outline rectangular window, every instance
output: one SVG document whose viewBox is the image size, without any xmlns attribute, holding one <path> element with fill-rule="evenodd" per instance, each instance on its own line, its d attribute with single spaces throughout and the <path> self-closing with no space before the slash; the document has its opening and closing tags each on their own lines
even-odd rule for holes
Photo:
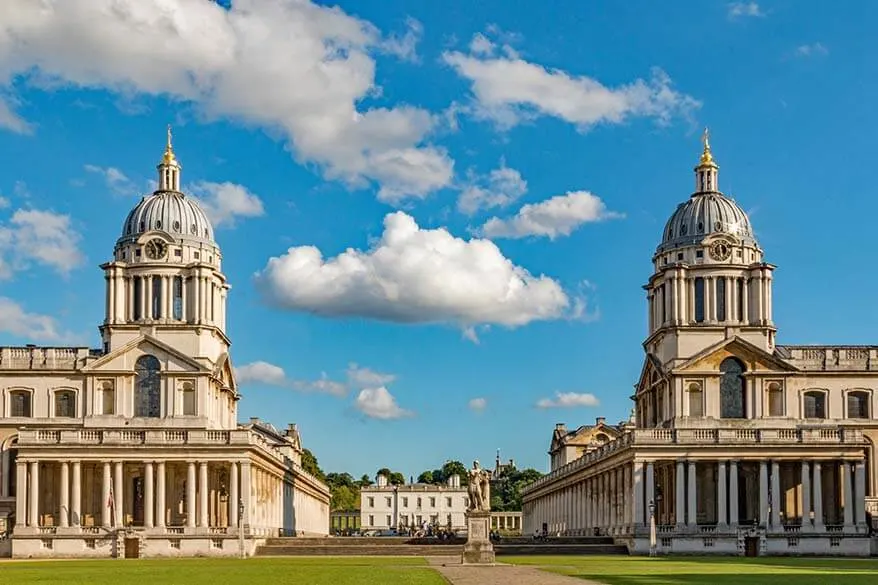
<svg viewBox="0 0 878 585">
<path fill-rule="evenodd" d="M 139 320 L 143 318 L 142 312 L 143 286 L 143 280 L 139 277 L 134 277 L 133 282 L 133 317 L 135 321 Z"/>
<path fill-rule="evenodd" d="M 716 279 L 716 312 L 718 321 L 726 321 L 727 317 L 726 312 L 726 286 L 727 282 L 725 277 L 720 277 Z"/>
<path fill-rule="evenodd" d="M 769 389 L 768 397 L 769 399 L 769 416 L 784 416 L 784 399 L 783 392 L 779 389 Z"/>
<path fill-rule="evenodd" d="M 695 293 L 695 321 L 700 323 L 704 321 L 704 279 L 700 277 L 696 277 L 694 285 Z"/>
<path fill-rule="evenodd" d="M 173 319 L 179 321 L 183 319 L 183 280 L 181 276 L 175 276 L 173 280 Z"/>
<path fill-rule="evenodd" d="M 391 516 L 389 515 L 388 514 L 385 518 L 386 522 L 386 526 L 390 527 L 391 525 L 392 527 Z"/>
<path fill-rule="evenodd" d="M 107 415 L 111 415 L 115 414 L 115 392 L 112 384 L 105 384 L 101 392 L 102 408 L 102 414 Z"/>
<path fill-rule="evenodd" d="M 31 394 L 28 392 L 20 392 L 11 393 L 10 398 L 11 416 L 16 417 L 31 417 Z"/>
<path fill-rule="evenodd" d="M 438 525 L 438 515 L 435 514 L 430 516 L 430 521 L 431 525 Z"/>
<path fill-rule="evenodd" d="M 451 497 L 447 497 L 446 500 L 446 504 L 448 508 L 452 507 L 453 503 L 452 504 L 452 499 Z"/>
<path fill-rule="evenodd" d="M 451 514 L 447 514 L 446 517 L 446 524 L 448 527 L 452 526 L 452 516 Z"/>
<path fill-rule="evenodd" d="M 804 417 L 809 418 L 822 419 L 826 418 L 825 403 L 825 393 L 821 392 L 807 392 L 804 396 Z"/>
<path fill-rule="evenodd" d="M 368 518 L 368 525 L 371 527 L 375 526 L 374 525 L 374 517 L 373 515 L 369 515 Z"/>
<path fill-rule="evenodd" d="M 157 319 L 161 318 L 162 284 L 163 278 L 159 276 L 152 276 L 152 285 L 151 314 L 153 319 Z"/>
<path fill-rule="evenodd" d="M 385 499 L 387 508 L 392 506 L 392 498 L 390 497 L 386 497 Z"/>
<path fill-rule="evenodd" d="M 367 499 L 368 503 L 368 507 L 373 508 L 374 508 L 374 497 L 368 497 Z M 370 524 L 371 526 L 371 522 L 370 520 Z"/>
<path fill-rule="evenodd" d="M 195 416 L 197 408 L 196 406 L 197 400 L 197 394 L 194 387 L 188 383 L 182 391 L 183 415 L 188 416 Z"/>
<path fill-rule="evenodd" d="M 430 497 L 429 499 L 431 508 L 435 508 L 436 506 L 436 498 L 434 497 Z"/>
<path fill-rule="evenodd" d="M 746 320 L 744 313 L 744 279 L 740 278 L 736 279 L 737 307 L 736 306 L 737 314 L 737 320 L 740 322 L 745 322 Z"/>
<path fill-rule="evenodd" d="M 868 392 L 856 391 L 847 393 L 847 414 L 848 418 L 857 419 L 865 419 L 869 418 L 869 413 L 868 404 L 870 396 Z"/>
<path fill-rule="evenodd" d="M 403 507 L 408 507 L 408 499 L 407 497 L 403 497 L 402 499 L 402 503 Z"/>
</svg>

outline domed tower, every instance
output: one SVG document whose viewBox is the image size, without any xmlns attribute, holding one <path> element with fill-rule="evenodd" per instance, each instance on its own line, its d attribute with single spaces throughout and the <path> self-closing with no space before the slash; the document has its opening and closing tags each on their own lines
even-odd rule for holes
<svg viewBox="0 0 878 585">
<path fill-rule="evenodd" d="M 106 317 L 100 329 L 105 351 L 109 352 L 147 333 L 193 357 L 207 359 L 214 363 L 228 351 L 229 341 L 226 335 L 226 299 L 230 287 L 221 271 L 222 254 L 214 239 L 213 227 L 196 200 L 180 191 L 181 166 L 173 151 L 169 127 L 166 148 L 158 167 L 158 189 L 143 197 L 127 216 L 115 246 L 113 261 L 103 265 L 107 284 Z"/>
<path fill-rule="evenodd" d="M 713 157 L 706 129 L 703 138 L 703 152 L 695 169 L 695 191 L 688 200 L 678 205 L 665 226 L 662 239 L 653 257 L 654 273 L 647 285 L 649 335 L 644 345 L 646 350 L 666 365 L 683 360 L 724 339 L 737 336 L 769 352 L 773 351 L 775 331 L 771 308 L 771 285 L 773 266 L 764 262 L 763 252 L 755 238 L 748 216 L 737 203 L 719 190 L 719 167 Z"/>
</svg>

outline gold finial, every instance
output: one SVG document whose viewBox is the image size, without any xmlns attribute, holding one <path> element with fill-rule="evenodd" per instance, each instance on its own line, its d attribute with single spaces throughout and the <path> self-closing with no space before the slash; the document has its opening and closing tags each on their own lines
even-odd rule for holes
<svg viewBox="0 0 878 585">
<path fill-rule="evenodd" d="M 163 157 L 163 161 L 167 163 L 175 161 L 175 156 L 173 152 L 172 145 L 172 134 L 171 125 L 167 125 L 167 138 L 166 149 Z"/>
<path fill-rule="evenodd" d="M 700 158 L 700 164 L 715 164 L 713 159 L 710 145 L 709 140 L 709 130 L 706 126 L 702 134 L 703 152 Z"/>
</svg>

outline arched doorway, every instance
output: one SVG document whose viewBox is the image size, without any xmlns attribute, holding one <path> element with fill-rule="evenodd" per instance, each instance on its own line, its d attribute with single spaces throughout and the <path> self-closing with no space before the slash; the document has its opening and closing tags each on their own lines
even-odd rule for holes
<svg viewBox="0 0 878 585">
<path fill-rule="evenodd" d="M 733 357 L 729 357 L 722 361 L 719 368 L 721 373 L 720 386 L 720 418 L 746 418 L 746 381 L 744 377 L 745 367 L 741 361 Z"/>
</svg>

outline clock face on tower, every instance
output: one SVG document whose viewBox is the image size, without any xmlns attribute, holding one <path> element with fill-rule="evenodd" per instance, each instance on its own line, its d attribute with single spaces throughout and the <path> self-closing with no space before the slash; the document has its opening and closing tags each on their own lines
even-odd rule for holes
<svg viewBox="0 0 878 585">
<path fill-rule="evenodd" d="M 717 261 L 726 261 L 731 255 L 731 247 L 728 242 L 722 240 L 718 240 L 711 245 L 709 251 L 711 258 Z"/>
<path fill-rule="evenodd" d="M 151 259 L 156 260 L 164 258 L 167 252 L 167 244 L 162 240 L 157 238 L 149 241 L 145 247 L 146 256 Z"/>
</svg>

